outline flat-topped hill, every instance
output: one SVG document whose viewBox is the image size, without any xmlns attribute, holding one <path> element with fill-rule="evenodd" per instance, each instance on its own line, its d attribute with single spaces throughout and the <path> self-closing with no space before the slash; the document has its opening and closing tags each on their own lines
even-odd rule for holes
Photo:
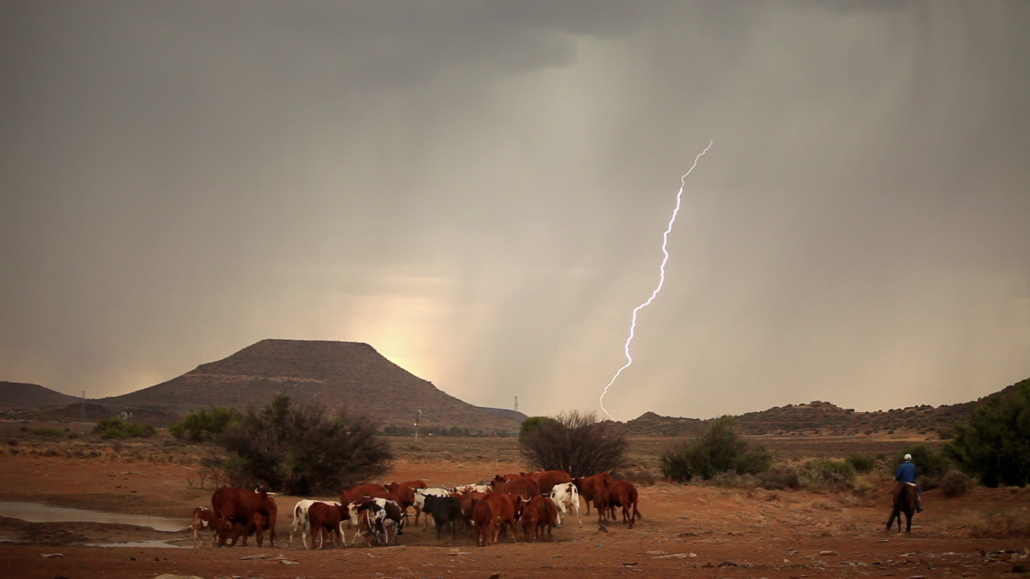
<svg viewBox="0 0 1030 579">
<path fill-rule="evenodd" d="M 137 408 L 183 412 L 215 405 L 246 409 L 248 405 L 263 406 L 278 392 L 285 392 L 297 403 L 319 404 L 333 410 L 345 407 L 351 411 L 376 416 L 387 425 L 411 426 L 419 409 L 423 410 L 420 425 L 469 428 L 474 431 L 511 433 L 517 429 L 519 423 L 511 417 L 474 406 L 451 396 L 386 359 L 368 344 L 351 342 L 284 340 L 269 339 L 256 343 L 222 360 L 204 364 L 189 372 L 166 382 L 125 395 L 101 399 L 96 401 L 114 410 Z"/>
</svg>

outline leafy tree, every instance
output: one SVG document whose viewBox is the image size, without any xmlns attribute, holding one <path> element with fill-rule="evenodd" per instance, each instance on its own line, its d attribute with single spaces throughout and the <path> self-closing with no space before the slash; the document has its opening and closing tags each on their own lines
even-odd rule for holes
<svg viewBox="0 0 1030 579">
<path fill-rule="evenodd" d="M 531 433 L 546 425 L 556 425 L 560 424 L 557 420 L 551 417 L 543 416 L 536 416 L 525 419 L 520 425 L 518 437 L 519 441 L 521 442 Z"/>
<path fill-rule="evenodd" d="M 905 447 L 895 455 L 891 466 L 896 470 L 899 465 L 904 461 L 904 455 L 909 453 L 912 457 L 912 461 L 917 467 L 917 471 L 920 476 L 933 477 L 938 477 L 946 473 L 950 467 L 950 461 L 944 454 L 937 452 L 930 446 L 923 444 L 914 444 Z"/>
<path fill-rule="evenodd" d="M 261 412 L 250 408 L 239 422 L 230 424 L 218 441 L 231 455 L 223 465 L 231 479 L 254 484 L 263 484 L 271 489 L 299 496 L 334 493 L 341 488 L 384 475 L 388 470 L 392 454 L 387 440 L 377 436 L 378 422 L 364 417 L 351 417 L 345 410 L 331 417 L 323 406 L 293 406 L 288 395 L 280 392 Z"/>
<path fill-rule="evenodd" d="M 242 419 L 242 415 L 237 409 L 229 407 L 220 407 L 212 405 L 209 409 L 203 409 L 192 411 L 180 422 L 174 423 L 169 426 L 169 432 L 179 438 L 188 438 L 195 441 L 206 441 L 215 439 L 220 434 L 231 424 Z"/>
<path fill-rule="evenodd" d="M 943 448 L 944 454 L 954 460 L 964 472 L 979 478 L 982 484 L 989 487 L 1004 485 L 1024 486 L 1030 483 L 1030 378 L 1020 383 L 1012 396 L 1004 400 L 999 397 L 994 397 L 973 412 L 966 423 L 956 425 L 954 439 Z"/>
<path fill-rule="evenodd" d="M 718 474 L 733 470 L 739 475 L 748 474 L 754 475 L 767 470 L 772 467 L 772 455 L 764 445 L 752 445 L 735 433 L 736 420 L 729 416 L 724 416 L 711 421 L 700 434 L 676 447 L 665 452 L 660 459 L 662 473 L 668 479 L 677 482 L 686 482 L 697 476 L 707 480 Z"/>
<path fill-rule="evenodd" d="M 623 434 L 614 423 L 609 421 L 599 422 L 595 413 L 581 414 L 576 411 L 559 414 L 556 418 L 538 417 L 543 419 L 535 422 L 538 426 L 529 429 L 524 435 L 520 434 L 520 450 L 525 459 L 535 468 L 542 470 L 564 470 L 574 476 L 587 476 L 620 468 L 624 462 L 624 455 L 627 445 Z M 532 418 L 522 422 L 529 422 Z"/>
</svg>

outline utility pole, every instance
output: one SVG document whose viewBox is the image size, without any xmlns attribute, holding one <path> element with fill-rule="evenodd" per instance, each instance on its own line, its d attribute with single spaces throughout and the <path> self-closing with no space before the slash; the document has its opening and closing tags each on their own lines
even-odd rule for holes
<svg viewBox="0 0 1030 579">
<path fill-rule="evenodd" d="M 518 412 L 518 396 L 514 396 L 514 411 Z"/>
<path fill-rule="evenodd" d="M 81 419 L 84 423 L 86 419 L 86 399 L 85 392 L 83 389 L 82 394 L 81 415 Z"/>
<path fill-rule="evenodd" d="M 415 442 L 419 441 L 418 440 L 418 428 L 420 419 L 422 414 L 422 410 L 418 409 L 414 425 L 415 429 Z"/>
</svg>

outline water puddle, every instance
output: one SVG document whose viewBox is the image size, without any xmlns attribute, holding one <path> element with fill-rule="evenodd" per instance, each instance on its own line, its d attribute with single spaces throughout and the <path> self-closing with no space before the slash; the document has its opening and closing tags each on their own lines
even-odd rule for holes
<svg viewBox="0 0 1030 579">
<path fill-rule="evenodd" d="M 167 532 L 181 532 L 190 526 L 190 521 L 185 519 L 179 520 L 143 515 L 138 515 L 111 513 L 56 507 L 33 503 L 0 501 L 0 516 L 36 523 L 65 522 L 82 522 L 116 524 L 125 524 L 152 528 L 158 531 Z"/>
<path fill-rule="evenodd" d="M 174 545 L 164 541 L 141 541 L 137 542 L 111 543 L 97 543 L 87 544 L 84 546 L 93 547 L 122 547 L 145 548 L 184 548 L 184 545 Z"/>
</svg>

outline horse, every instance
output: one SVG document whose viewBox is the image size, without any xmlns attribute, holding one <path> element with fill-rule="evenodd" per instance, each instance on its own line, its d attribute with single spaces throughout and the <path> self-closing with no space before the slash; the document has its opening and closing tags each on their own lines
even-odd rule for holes
<svg viewBox="0 0 1030 579">
<path fill-rule="evenodd" d="M 891 531 L 895 518 L 897 518 L 898 528 L 898 532 L 901 533 L 901 513 L 905 514 L 907 523 L 906 528 L 906 533 L 911 533 L 912 519 L 918 504 L 918 500 L 916 486 L 911 483 L 900 483 L 895 488 L 893 494 L 893 508 L 889 519 L 886 526 L 887 531 Z"/>
</svg>

